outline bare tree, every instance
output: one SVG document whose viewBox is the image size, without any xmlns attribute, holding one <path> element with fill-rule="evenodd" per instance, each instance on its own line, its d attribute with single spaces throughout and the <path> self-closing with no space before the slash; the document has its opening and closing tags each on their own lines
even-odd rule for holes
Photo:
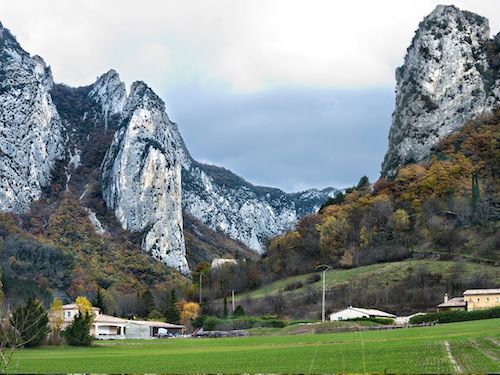
<svg viewBox="0 0 500 375">
<path fill-rule="evenodd" d="M 28 314 L 11 314 L 7 309 L 2 309 L 0 316 L 0 372 L 5 374 L 12 360 L 14 353 L 21 348 L 22 348 L 37 338 L 44 328 L 35 329 L 44 318 L 43 315 L 36 315 L 36 310 L 28 310 Z"/>
</svg>

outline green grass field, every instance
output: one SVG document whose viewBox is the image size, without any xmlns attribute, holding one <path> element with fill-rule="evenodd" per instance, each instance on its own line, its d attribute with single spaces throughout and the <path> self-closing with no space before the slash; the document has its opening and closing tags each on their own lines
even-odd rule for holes
<svg viewBox="0 0 500 375">
<path fill-rule="evenodd" d="M 482 274 L 490 275 L 492 279 L 497 280 L 500 284 L 500 269 L 494 266 L 470 263 L 451 261 L 415 260 L 407 260 L 407 261 L 384 263 L 371 265 L 352 269 L 344 270 L 335 269 L 326 273 L 326 284 L 328 288 L 338 286 L 348 282 L 351 285 L 359 284 L 367 287 L 385 286 L 389 283 L 394 282 L 399 282 L 405 278 L 409 273 L 420 267 L 424 268 L 434 274 L 438 273 L 444 276 L 450 276 L 455 268 L 460 267 L 460 275 L 466 279 L 471 278 L 475 275 Z M 298 281 L 302 282 L 306 285 L 306 281 L 311 274 L 306 274 L 282 279 L 251 291 L 239 294 L 235 296 L 236 302 L 246 298 L 262 298 L 268 295 L 273 295 L 284 289 L 288 284 Z M 310 286 L 319 290 L 321 287 L 321 282 L 316 282 Z M 303 288 L 283 293 L 303 293 Z"/>
<path fill-rule="evenodd" d="M 226 339 L 174 339 L 139 341 L 100 342 L 89 348 L 47 347 L 23 350 L 17 353 L 9 371 L 19 373 L 147 373 L 159 372 L 180 373 L 262 373 L 266 372 L 281 373 L 358 372 L 437 373 L 463 372 L 468 373 L 500 373 L 500 318 L 480 321 L 454 323 L 431 327 L 403 329 L 387 331 L 373 331 L 309 335 L 262 336 Z"/>
</svg>

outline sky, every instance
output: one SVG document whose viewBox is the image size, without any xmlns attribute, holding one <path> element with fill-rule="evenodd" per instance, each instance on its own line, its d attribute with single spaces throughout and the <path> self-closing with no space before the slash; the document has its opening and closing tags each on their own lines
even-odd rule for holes
<svg viewBox="0 0 500 375">
<path fill-rule="evenodd" d="M 451 4 L 487 17 L 493 34 L 500 32 L 500 0 L 376 0 L 341 1 L 336 0 L 110 0 L 0 0 L 0 20 L 17 38 L 26 51 L 42 56 L 51 67 L 55 81 L 75 86 L 90 84 L 101 74 L 113 67 L 128 86 L 135 80 L 143 80 L 165 100 L 169 117 L 178 124 L 190 152 L 197 160 L 227 168 L 256 184 L 278 187 L 288 191 L 297 191 L 313 187 L 345 187 L 356 183 L 362 175 L 368 175 L 372 181 L 377 179 L 385 152 L 394 104 L 395 69 L 403 63 L 404 54 L 420 21 L 439 4 Z"/>
</svg>

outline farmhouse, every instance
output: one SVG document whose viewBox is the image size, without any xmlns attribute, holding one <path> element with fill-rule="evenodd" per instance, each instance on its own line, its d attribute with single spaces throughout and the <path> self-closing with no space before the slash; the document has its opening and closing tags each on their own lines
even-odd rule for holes
<svg viewBox="0 0 500 375">
<path fill-rule="evenodd" d="M 155 321 L 144 321 L 128 320 L 100 313 L 100 308 L 92 307 L 94 318 L 92 323 L 91 332 L 94 338 L 106 340 L 109 339 L 142 339 L 153 338 L 169 334 L 181 334 L 185 326 Z M 66 328 L 72 322 L 74 318 L 79 312 L 78 306 L 75 304 L 62 305 L 63 315 L 63 322 L 62 329 Z"/>
<path fill-rule="evenodd" d="M 396 316 L 392 314 L 375 309 L 371 309 L 361 308 L 349 306 L 345 309 L 335 312 L 329 315 L 330 321 L 335 321 L 352 319 L 361 318 L 379 318 L 394 319 Z"/>
<path fill-rule="evenodd" d="M 500 287 L 495 289 L 474 289 L 466 290 L 463 294 L 467 307 L 467 311 L 486 309 L 500 306 Z"/>
<path fill-rule="evenodd" d="M 495 289 L 473 289 L 467 290 L 463 293 L 463 297 L 456 297 L 449 299 L 447 293 L 445 293 L 443 303 L 437 305 L 438 311 L 453 310 L 462 310 L 471 311 L 491 308 L 500 306 L 500 287 Z"/>
</svg>

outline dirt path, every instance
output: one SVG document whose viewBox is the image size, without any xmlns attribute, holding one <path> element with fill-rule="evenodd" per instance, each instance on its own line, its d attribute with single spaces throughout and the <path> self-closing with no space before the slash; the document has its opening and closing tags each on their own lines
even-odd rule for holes
<svg viewBox="0 0 500 375">
<path fill-rule="evenodd" d="M 445 340 L 444 344 L 450 363 L 452 367 L 452 371 L 456 373 L 463 373 L 464 371 L 462 367 L 455 359 L 452 354 L 449 342 Z"/>
</svg>

